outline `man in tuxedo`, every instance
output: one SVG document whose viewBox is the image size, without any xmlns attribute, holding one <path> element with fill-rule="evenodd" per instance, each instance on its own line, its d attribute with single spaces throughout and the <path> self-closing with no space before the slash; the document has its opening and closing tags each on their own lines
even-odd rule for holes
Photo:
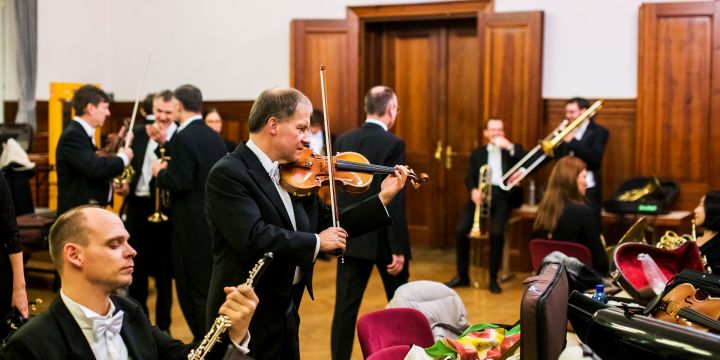
<svg viewBox="0 0 720 360">
<path fill-rule="evenodd" d="M 31 320 L 14 334 L 3 351 L 4 359 L 40 359 L 45 360 L 75 358 L 82 359 L 185 359 L 192 348 L 197 347 L 200 343 L 185 345 L 150 324 L 140 305 L 130 298 L 112 295 L 115 289 L 129 285 L 132 280 L 134 250 L 128 242 L 129 235 L 118 216 L 109 211 L 92 206 L 83 206 L 70 210 L 59 217 L 51 229 L 49 239 L 51 257 L 62 279 L 62 287 L 50 305 L 49 309 Z M 257 297 L 249 286 L 241 285 L 225 288 L 226 300 L 216 313 L 228 316 L 232 324 L 223 338 L 225 344 L 231 343 L 241 352 L 248 352 L 247 345 L 250 336 L 247 331 L 249 322 L 258 303 Z M 220 359 L 225 351 L 224 346 L 216 346 L 207 358 Z"/>
<path fill-rule="evenodd" d="M 593 210 L 598 226 L 601 226 L 602 180 L 601 167 L 605 149 L 609 136 L 608 130 L 595 122 L 594 118 L 587 120 L 576 129 L 568 134 L 555 152 L 557 158 L 568 155 L 573 155 L 583 160 L 587 166 L 587 189 L 585 198 L 588 204 Z M 586 98 L 575 97 L 566 101 L 565 108 L 565 116 L 568 121 L 572 122 L 591 106 L 590 102 Z"/>
<path fill-rule="evenodd" d="M 468 235 L 473 225 L 475 210 L 482 200 L 482 194 L 478 188 L 479 170 L 482 165 L 489 164 L 490 172 L 490 181 L 492 185 L 492 199 L 490 211 L 490 233 L 489 290 L 493 293 L 499 293 L 503 291 L 496 280 L 503 254 L 505 228 L 512 209 L 520 206 L 522 202 L 522 188 L 518 185 L 508 191 L 504 191 L 498 186 L 503 175 L 518 161 L 524 156 L 524 150 L 521 145 L 510 142 L 505 136 L 503 120 L 499 119 L 489 119 L 485 124 L 483 135 L 488 145 L 476 149 L 472 152 L 466 181 L 466 185 L 470 192 L 470 197 L 462 213 L 456 229 L 456 235 L 457 275 L 445 284 L 450 287 L 469 286 L 469 240 Z"/>
<path fill-rule="evenodd" d="M 129 295 L 141 304 L 145 312 L 149 314 L 147 307 L 148 287 L 148 279 L 151 274 L 154 278 L 157 292 L 156 311 L 156 324 L 161 330 L 169 332 L 171 322 L 172 288 L 171 225 L 170 221 L 154 223 L 147 220 L 155 211 L 156 190 L 152 175 L 152 165 L 156 163 L 160 155 L 159 148 L 166 148 L 177 129 L 175 104 L 172 91 L 166 90 L 155 95 L 152 111 L 154 122 L 135 128 L 134 139 L 131 147 L 136 155 L 131 164 L 136 174 L 131 183 L 125 185 L 117 192 L 125 196 L 124 211 L 126 215 L 125 224 L 131 236 L 130 243 L 136 250 L 134 280 L 129 289 Z M 171 155 L 165 151 L 164 156 Z"/>
<path fill-rule="evenodd" d="M 326 148 L 324 124 L 324 115 L 322 111 L 318 110 L 313 110 L 310 121 L 309 135 L 310 143 L 310 148 L 317 154 L 321 154 L 326 155 Z M 334 147 L 335 143 L 335 135 L 331 133 L 331 143 Z"/>
<path fill-rule="evenodd" d="M 208 304 L 208 315 L 224 300 L 223 287 L 244 280 L 255 262 L 267 252 L 273 252 L 275 258 L 256 287 L 260 304 L 250 327 L 252 338 L 250 343 L 251 355 L 261 359 L 299 359 L 298 329 L 299 325 L 298 309 L 305 287 L 313 298 L 312 285 L 313 265 L 318 253 L 344 250 L 347 235 L 356 235 L 388 225 L 391 220 L 385 207 L 403 187 L 407 176 L 407 168 L 400 166 L 395 167 L 395 173 L 384 180 L 379 194 L 344 211 L 340 217 L 341 228 L 331 226 L 331 211 L 316 194 L 303 197 L 292 196 L 279 182 L 278 164 L 296 163 L 309 142 L 308 131 L 312 109 L 311 101 L 298 90 L 291 88 L 272 88 L 262 92 L 251 107 L 248 124 L 250 139 L 216 164 L 208 177 L 207 188 L 206 215 L 212 228 L 214 264 Z"/>
<path fill-rule="evenodd" d="M 173 137 L 170 152 L 173 158 L 168 162 L 156 162 L 151 170 L 156 179 L 156 185 L 171 192 L 172 204 L 172 259 L 179 304 L 196 341 L 203 338 L 206 329 L 205 318 L 208 289 L 212 268 L 211 234 L 203 212 L 206 179 L 212 166 L 227 153 L 224 143 L 218 134 L 203 123 L 201 114 L 202 110 L 202 95 L 200 90 L 192 85 L 182 85 L 173 92 L 180 122 L 177 132 Z"/>
<path fill-rule="evenodd" d="M 356 319 L 364 292 L 371 274 L 373 267 L 377 267 L 383 282 L 388 301 L 392 298 L 396 289 L 407 282 L 409 277 L 409 263 L 411 256 L 405 213 L 405 198 L 403 190 L 386 206 L 392 219 L 392 225 L 348 239 L 345 255 L 345 263 L 338 262 L 337 270 L 335 311 L 333 316 L 331 346 L 333 359 L 350 359 L 352 351 Z M 374 165 L 393 166 L 405 163 L 405 142 L 389 131 L 394 125 L 398 112 L 398 100 L 391 88 L 384 86 L 376 86 L 369 90 L 365 97 L 365 110 L 367 117 L 363 126 L 341 136 L 334 145 L 338 152 L 352 151 L 361 153 Z M 381 175 L 376 175 L 369 189 L 361 194 L 338 193 L 339 204 L 342 209 L 376 195 L 380 192 Z"/>
<path fill-rule="evenodd" d="M 128 165 L 133 158 L 133 151 L 127 147 L 119 149 L 117 155 L 104 157 L 98 156 L 95 151 L 99 150 L 94 138 L 95 128 L 101 128 L 109 114 L 109 98 L 105 92 L 92 85 L 85 85 L 77 90 L 73 96 L 72 103 L 76 115 L 72 122 L 62 131 L 56 150 L 56 163 L 58 183 L 58 215 L 76 206 L 87 204 L 92 204 L 104 206 L 112 202 L 113 193 L 111 184 L 111 180 L 123 172 L 124 167 Z"/>
</svg>

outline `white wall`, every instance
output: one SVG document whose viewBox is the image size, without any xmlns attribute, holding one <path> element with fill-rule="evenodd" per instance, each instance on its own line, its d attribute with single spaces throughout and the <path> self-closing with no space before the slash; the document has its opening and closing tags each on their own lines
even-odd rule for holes
<svg viewBox="0 0 720 360">
<path fill-rule="evenodd" d="M 543 98 L 565 98 L 575 96 L 615 98 L 636 98 L 637 90 L 638 10 L 642 3 L 687 2 L 692 0 L 654 0 L 650 1 L 634 0 L 496 0 L 496 12 L 543 10 L 544 14 L 543 92 Z"/>
<path fill-rule="evenodd" d="M 47 99 L 50 81 L 99 82 L 119 100 L 134 100 L 147 52 L 153 51 L 144 92 L 175 87 L 183 83 L 194 83 L 202 89 L 206 99 L 253 99 L 263 88 L 289 84 L 289 25 L 292 18 L 316 18 L 339 19 L 345 17 L 346 7 L 355 5 L 430 2 L 419 0 L 203 0 L 39 0 L 38 99 Z M 592 97 L 629 98 L 636 97 L 638 8 L 642 0 L 496 0 L 496 12 L 539 10 L 545 11 L 543 97 L 560 98 L 578 95 Z M 13 45 L 8 43 L 6 57 L 5 97 L 17 100 L 17 85 Z"/>
</svg>

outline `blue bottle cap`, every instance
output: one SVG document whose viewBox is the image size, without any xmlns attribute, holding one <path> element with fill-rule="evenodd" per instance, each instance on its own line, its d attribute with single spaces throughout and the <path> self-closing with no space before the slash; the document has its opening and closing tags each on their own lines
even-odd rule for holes
<svg viewBox="0 0 720 360">
<path fill-rule="evenodd" d="M 604 286 L 603 284 L 600 284 L 596 285 L 596 292 L 604 292 Z"/>
</svg>

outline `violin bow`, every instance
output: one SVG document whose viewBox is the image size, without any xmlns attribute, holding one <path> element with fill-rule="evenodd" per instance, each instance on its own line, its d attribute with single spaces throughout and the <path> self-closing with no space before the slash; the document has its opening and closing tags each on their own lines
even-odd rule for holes
<svg viewBox="0 0 720 360">
<path fill-rule="evenodd" d="M 132 113 L 130 124 L 128 129 L 126 129 L 125 142 L 124 146 L 126 149 L 130 147 L 130 143 L 129 139 L 133 130 L 138 111 L 140 98 L 146 77 L 147 70 L 149 66 L 151 56 L 151 52 L 148 52 L 140 83 L 137 92 Z"/>
<path fill-rule="evenodd" d="M 332 218 L 333 227 L 340 227 L 339 214 L 337 202 L 337 192 L 335 180 L 335 168 L 334 168 L 330 130 L 326 91 L 325 80 L 325 66 L 320 64 L 320 77 L 322 100 L 324 123 L 324 132 L 326 151 L 328 161 L 327 172 L 328 172 L 330 200 L 331 204 Z M 340 262 L 344 263 L 343 251 L 337 249 L 336 254 L 340 258 Z"/>
</svg>

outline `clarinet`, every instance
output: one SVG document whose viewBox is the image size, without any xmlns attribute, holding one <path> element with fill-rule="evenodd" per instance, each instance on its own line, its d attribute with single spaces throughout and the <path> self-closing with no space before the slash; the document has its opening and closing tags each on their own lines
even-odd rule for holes
<svg viewBox="0 0 720 360">
<path fill-rule="evenodd" d="M 188 355 L 188 360 L 202 360 L 211 350 L 215 344 L 219 342 L 221 337 L 232 324 L 228 316 L 220 315 L 215 320 L 209 331 L 205 336 L 203 340 L 199 346 L 191 351 Z M 262 274 L 272 260 L 273 256 L 272 252 L 267 252 L 255 265 L 250 271 L 247 279 L 244 284 L 254 288 L 254 283 Z"/>
</svg>

